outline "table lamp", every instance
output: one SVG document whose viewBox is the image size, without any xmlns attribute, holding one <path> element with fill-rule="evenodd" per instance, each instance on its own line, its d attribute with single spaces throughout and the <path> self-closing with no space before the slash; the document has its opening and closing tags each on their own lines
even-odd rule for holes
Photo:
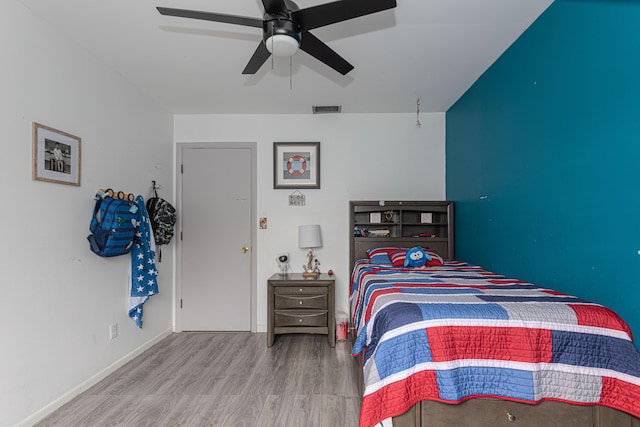
<svg viewBox="0 0 640 427">
<path fill-rule="evenodd" d="M 304 249 L 308 249 L 308 262 L 306 266 L 302 266 L 304 270 L 302 274 L 304 278 L 318 278 L 319 272 L 317 266 L 313 266 L 314 255 L 313 252 L 313 248 L 317 248 L 322 246 L 320 225 L 300 225 L 298 231 L 298 240 L 299 248 Z"/>
</svg>

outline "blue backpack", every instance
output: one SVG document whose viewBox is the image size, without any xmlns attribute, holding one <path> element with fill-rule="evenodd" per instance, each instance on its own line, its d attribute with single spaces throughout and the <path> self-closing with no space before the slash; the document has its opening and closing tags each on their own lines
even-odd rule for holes
<svg viewBox="0 0 640 427">
<path fill-rule="evenodd" d="M 139 208 L 136 202 L 128 200 L 122 200 L 109 197 L 103 197 L 97 196 L 97 199 L 90 225 L 91 234 L 87 237 L 90 244 L 91 251 L 100 256 L 105 257 L 110 257 L 130 253 L 135 234 L 135 225 L 139 218 L 138 212 Z"/>
</svg>

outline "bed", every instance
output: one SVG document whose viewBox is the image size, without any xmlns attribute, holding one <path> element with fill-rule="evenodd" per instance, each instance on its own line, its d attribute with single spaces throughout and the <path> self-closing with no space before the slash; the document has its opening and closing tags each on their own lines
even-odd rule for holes
<svg viewBox="0 0 640 427">
<path fill-rule="evenodd" d="M 452 260 L 453 204 L 446 201 L 446 221 L 437 221 L 449 231 L 444 236 L 433 233 L 411 233 L 416 236 L 429 235 L 428 239 L 408 238 L 401 229 L 414 221 L 402 222 L 402 211 L 411 206 L 420 211 L 427 209 L 419 202 L 399 202 L 399 231 L 387 240 L 371 239 L 355 233 L 351 241 L 352 274 L 350 287 L 351 327 L 356 368 L 361 379 L 362 401 L 360 427 L 371 427 L 385 420 L 397 427 L 483 426 L 640 427 L 640 355 L 632 343 L 630 330 L 624 321 L 609 309 L 577 298 L 487 271 L 478 266 Z M 435 250 L 427 250 L 433 261 L 424 269 L 405 268 L 401 261 L 409 243 L 429 248 L 432 241 Z M 371 202 L 351 202 L 351 221 L 355 229 L 354 212 L 363 206 L 373 209 Z M 397 205 L 387 202 L 383 209 Z"/>
</svg>

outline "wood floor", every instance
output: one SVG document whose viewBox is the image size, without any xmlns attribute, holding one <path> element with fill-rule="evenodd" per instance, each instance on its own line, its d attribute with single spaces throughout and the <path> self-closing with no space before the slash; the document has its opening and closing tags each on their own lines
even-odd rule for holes
<svg viewBox="0 0 640 427">
<path fill-rule="evenodd" d="M 360 402 L 351 362 L 349 342 L 337 342 L 335 349 L 328 346 L 326 335 L 278 335 L 272 348 L 266 348 L 266 334 L 234 333 L 176 333 L 165 339 L 36 425 L 40 427 L 51 426 L 136 426 L 152 426 L 315 427 L 357 427 Z"/>
</svg>

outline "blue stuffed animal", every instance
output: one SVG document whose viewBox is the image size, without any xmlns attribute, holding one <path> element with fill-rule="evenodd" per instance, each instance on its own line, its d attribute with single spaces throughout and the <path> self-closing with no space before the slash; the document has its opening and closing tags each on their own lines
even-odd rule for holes
<svg viewBox="0 0 640 427">
<path fill-rule="evenodd" d="M 422 247 L 413 247 L 407 251 L 404 264 L 404 267 L 410 267 L 418 269 L 425 269 L 428 260 L 429 262 L 433 258 L 425 252 Z"/>
</svg>

